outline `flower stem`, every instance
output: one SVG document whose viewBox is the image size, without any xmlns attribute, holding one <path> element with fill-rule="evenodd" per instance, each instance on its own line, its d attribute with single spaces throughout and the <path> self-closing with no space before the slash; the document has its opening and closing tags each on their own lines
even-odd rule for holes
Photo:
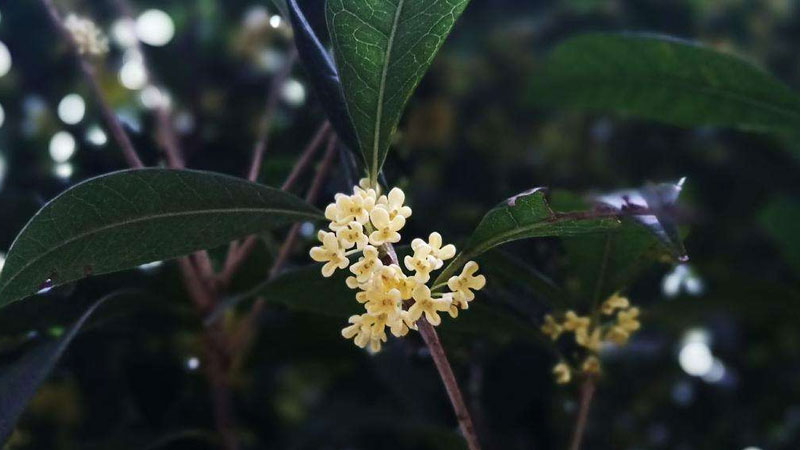
<svg viewBox="0 0 800 450">
<path fill-rule="evenodd" d="M 430 351 L 436 367 L 443 382 L 452 405 L 462 433 L 467 443 L 469 450 L 480 450 L 480 446 L 472 419 L 442 345 L 437 333 L 432 325 L 423 318 L 417 322 L 419 331 Z"/>
<path fill-rule="evenodd" d="M 462 433 L 467 443 L 469 450 L 477 450 L 481 449 L 475 430 L 474 423 L 465 402 L 452 369 L 440 340 L 433 326 L 423 317 L 417 323 L 419 331 L 430 352 L 448 395 Z M 396 252 L 391 244 L 387 243 L 383 247 L 392 263 L 399 265 Z"/>
<path fill-rule="evenodd" d="M 584 433 L 586 426 L 590 407 L 594 394 L 596 386 L 595 377 L 587 376 L 581 387 L 581 393 L 580 408 L 578 414 L 569 449 L 572 450 L 579 450 L 582 442 Z"/>
</svg>

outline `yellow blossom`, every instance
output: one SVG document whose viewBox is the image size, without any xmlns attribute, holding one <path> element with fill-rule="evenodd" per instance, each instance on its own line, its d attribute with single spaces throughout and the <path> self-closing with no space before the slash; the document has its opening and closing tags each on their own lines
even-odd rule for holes
<svg viewBox="0 0 800 450">
<path fill-rule="evenodd" d="M 441 319 L 438 312 L 448 311 L 452 300 L 448 295 L 441 298 L 433 298 L 430 290 L 425 284 L 419 284 L 414 290 L 412 295 L 415 302 L 408 310 L 411 322 L 417 322 L 424 313 L 427 320 L 430 324 L 435 326 L 441 324 Z"/>
<path fill-rule="evenodd" d="M 400 291 L 393 288 L 387 291 L 380 289 L 372 289 L 367 291 L 367 298 L 366 309 L 369 314 L 376 315 L 384 314 L 388 317 L 397 317 L 402 309 L 402 301 Z"/>
<path fill-rule="evenodd" d="M 362 178 L 361 180 L 360 178 L 358 185 L 361 189 L 366 191 L 370 189 L 374 189 L 377 194 L 381 194 L 381 187 L 378 185 L 372 186 L 369 178 Z"/>
<path fill-rule="evenodd" d="M 404 259 L 404 263 L 406 268 L 415 272 L 414 278 L 419 282 L 422 283 L 429 281 L 431 271 L 435 270 L 437 259 L 430 254 L 430 248 L 427 244 L 423 244 L 415 249 L 414 255 L 412 256 L 407 255 Z"/>
<path fill-rule="evenodd" d="M 471 290 L 480 290 L 486 285 L 486 278 L 482 275 L 475 276 L 474 274 L 479 270 L 479 265 L 473 261 L 469 261 L 464 267 L 460 275 L 451 277 L 448 281 L 447 284 L 451 291 L 462 296 L 464 300 L 469 301 L 474 300 L 474 292 Z"/>
<path fill-rule="evenodd" d="M 369 217 L 376 230 L 371 233 L 369 237 L 369 241 L 372 245 L 379 246 L 385 243 L 395 243 L 400 241 L 401 237 L 398 231 L 402 229 L 405 224 L 405 218 L 399 215 L 391 219 L 388 211 L 383 207 L 379 206 L 372 209 Z"/>
<path fill-rule="evenodd" d="M 547 314 L 544 318 L 544 323 L 541 327 L 541 331 L 548 336 L 553 340 L 557 340 L 560 335 L 563 331 L 563 329 L 554 319 L 551 315 Z"/>
<path fill-rule="evenodd" d="M 84 17 L 80 17 L 74 14 L 69 14 L 64 21 L 64 26 L 71 36 L 80 54 L 86 54 L 94 56 L 100 56 L 106 54 L 109 49 L 108 39 L 92 20 Z"/>
<path fill-rule="evenodd" d="M 350 271 L 356 276 L 356 281 L 359 283 L 366 283 L 375 271 L 380 269 L 383 265 L 379 257 L 378 251 L 374 246 L 367 245 L 364 249 L 362 257 L 350 267 Z"/>
<path fill-rule="evenodd" d="M 362 315 L 354 315 L 349 317 L 348 321 L 351 325 L 344 328 L 341 332 L 342 336 L 347 339 L 354 339 L 354 343 L 363 349 L 369 343 L 371 336 L 371 326 L 374 322 L 374 318 L 367 314 Z"/>
<path fill-rule="evenodd" d="M 639 308 L 634 307 L 627 310 L 619 311 L 617 315 L 618 326 L 629 332 L 635 331 L 639 329 L 641 325 L 638 319 L 639 313 Z"/>
<path fill-rule="evenodd" d="M 402 216 L 406 219 L 411 216 L 412 212 L 411 208 L 404 205 L 405 195 L 401 189 L 394 187 L 388 194 L 388 196 L 383 196 L 379 197 L 376 204 L 385 207 L 389 213 L 390 219 L 393 219 L 399 215 Z"/>
<path fill-rule="evenodd" d="M 610 328 L 605 335 L 605 339 L 618 345 L 623 345 L 629 340 L 630 334 L 627 330 L 622 327 L 615 325 Z"/>
<path fill-rule="evenodd" d="M 438 232 L 434 232 L 429 235 L 429 239 L 427 243 L 423 240 L 418 238 L 413 240 L 411 244 L 412 249 L 416 250 L 419 247 L 426 245 L 428 246 L 430 255 L 434 256 L 438 261 L 434 270 L 441 268 L 444 260 L 450 259 L 454 257 L 456 252 L 455 246 L 451 244 L 446 245 L 442 248 L 442 237 Z"/>
<path fill-rule="evenodd" d="M 616 310 L 628 308 L 630 304 L 629 300 L 625 297 L 621 296 L 617 293 L 615 293 L 605 301 L 603 303 L 601 306 L 601 312 L 606 315 L 613 315 Z"/>
<path fill-rule="evenodd" d="M 335 210 L 332 211 L 336 223 L 340 225 L 349 224 L 352 220 L 364 225 L 370 220 L 370 213 L 373 209 L 375 204 L 375 200 L 374 196 L 356 194 L 349 196 L 342 194 L 335 195 Z"/>
<path fill-rule="evenodd" d="M 577 344 L 595 352 L 599 351 L 602 342 L 601 337 L 601 329 L 595 328 L 590 334 L 587 327 L 582 327 L 575 330 L 575 339 Z"/>
<path fill-rule="evenodd" d="M 325 262 L 322 269 L 322 273 L 324 277 L 330 277 L 337 268 L 342 269 L 347 268 L 349 264 L 349 260 L 345 255 L 344 250 L 340 247 L 339 242 L 334 233 L 322 231 L 321 229 L 318 234 L 318 238 L 322 242 L 322 246 L 315 247 L 310 250 L 310 255 L 312 259 L 318 262 Z"/>
<path fill-rule="evenodd" d="M 555 365 L 552 371 L 555 377 L 557 384 L 568 384 L 571 380 L 571 370 L 568 364 L 562 361 Z"/>
<path fill-rule="evenodd" d="M 571 310 L 566 312 L 565 317 L 563 324 L 563 328 L 568 331 L 575 331 L 583 328 L 587 328 L 590 323 L 590 319 L 587 317 L 578 316 L 574 311 Z"/>
<path fill-rule="evenodd" d="M 601 365 L 600 361 L 598 357 L 594 355 L 589 355 L 584 361 L 582 365 L 582 370 L 585 374 L 594 375 L 599 375 L 601 371 Z"/>
<path fill-rule="evenodd" d="M 362 250 L 368 243 L 368 239 L 364 232 L 363 225 L 356 221 L 352 221 L 347 225 L 336 230 L 336 234 L 343 248 L 347 250 L 355 246 L 357 249 Z"/>
</svg>

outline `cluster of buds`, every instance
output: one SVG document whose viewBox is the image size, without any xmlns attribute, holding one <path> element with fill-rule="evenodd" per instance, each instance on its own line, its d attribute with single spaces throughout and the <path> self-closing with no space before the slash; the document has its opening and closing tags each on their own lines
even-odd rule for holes
<svg viewBox="0 0 800 450">
<path fill-rule="evenodd" d="M 379 187 L 370 187 L 365 178 L 355 187 L 352 195 L 336 194 L 334 202 L 325 209 L 325 217 L 330 221 L 329 231 L 319 230 L 318 237 L 322 245 L 311 249 L 310 255 L 313 260 L 323 263 L 322 276 L 329 277 L 338 269 L 349 269 L 352 274 L 346 279 L 347 287 L 358 291 L 354 298 L 365 307 L 365 313 L 351 316 L 347 327 L 342 330 L 342 335 L 362 348 L 369 346 L 370 351 L 377 352 L 387 339 L 386 328 L 397 338 L 406 335 L 410 329 L 417 330 L 417 321 L 423 317 L 434 327 L 442 322 L 439 312 L 447 312 L 453 318 L 457 317 L 459 309 L 466 309 L 475 296 L 474 291 L 483 288 L 486 282 L 484 275 L 476 275 L 479 265 L 472 260 L 465 265 L 461 274 L 450 278 L 447 283 L 450 292 L 436 293 L 427 286 L 432 272 L 442 268 L 445 261 L 454 257 L 457 249 L 451 244 L 443 245 L 440 233 L 431 233 L 428 240 L 414 239 L 411 244 L 413 254 L 405 257 L 402 264 L 414 274 L 407 275 L 396 259 L 391 245 L 401 241 L 400 231 L 413 212 L 405 204 L 405 195 L 401 189 L 394 188 L 382 196 Z M 352 265 L 349 257 L 358 253 L 362 255 Z"/>
<path fill-rule="evenodd" d="M 101 56 L 106 54 L 109 49 L 109 41 L 102 31 L 96 25 L 93 21 L 87 18 L 78 16 L 74 14 L 69 14 L 64 21 L 64 26 L 70 34 L 80 54 L 84 54 L 94 56 Z"/>
<path fill-rule="evenodd" d="M 545 316 L 541 331 L 555 341 L 563 335 L 573 334 L 576 345 L 585 349 L 587 355 L 577 368 L 563 360 L 554 366 L 553 373 L 558 384 L 565 384 L 571 381 L 573 372 L 577 371 L 586 375 L 596 375 L 600 373 L 601 366 L 598 354 L 604 343 L 623 345 L 627 343 L 632 334 L 640 328 L 639 315 L 639 309 L 631 306 L 628 299 L 615 293 L 601 304 L 598 313 L 594 318 L 587 316 L 579 316 L 573 311 L 567 311 L 559 321 L 550 314 Z"/>
</svg>

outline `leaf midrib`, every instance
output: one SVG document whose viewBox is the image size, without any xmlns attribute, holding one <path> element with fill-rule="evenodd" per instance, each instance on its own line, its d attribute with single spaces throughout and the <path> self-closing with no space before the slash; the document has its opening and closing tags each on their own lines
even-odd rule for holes
<svg viewBox="0 0 800 450">
<path fill-rule="evenodd" d="M 378 102 L 375 120 L 373 140 L 373 165 L 370 176 L 372 185 L 377 185 L 377 174 L 379 164 L 380 138 L 386 83 L 391 59 L 391 55 L 395 37 L 405 0 L 399 0 L 388 38 L 386 54 L 382 70 L 378 96 Z"/>
<path fill-rule="evenodd" d="M 72 243 L 93 235 L 101 233 L 116 228 L 152 220 L 153 221 L 178 217 L 201 216 L 206 215 L 227 213 L 231 214 L 255 212 L 262 213 L 281 213 L 301 217 L 318 218 L 315 214 L 299 212 L 294 210 L 290 210 L 273 208 L 218 208 L 199 211 L 189 211 L 166 213 L 141 217 L 108 224 L 77 235 L 71 238 L 67 239 L 31 260 L 23 266 L 9 278 L 7 282 L 0 286 L 0 294 L 2 294 L 11 283 L 21 274 L 25 272 L 32 265 L 51 254 Z"/>
</svg>

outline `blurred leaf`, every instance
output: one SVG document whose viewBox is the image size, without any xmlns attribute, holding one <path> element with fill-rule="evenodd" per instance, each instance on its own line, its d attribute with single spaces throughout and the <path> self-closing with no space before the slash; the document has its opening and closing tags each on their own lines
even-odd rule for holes
<svg viewBox="0 0 800 450">
<path fill-rule="evenodd" d="M 361 151 L 364 156 L 372 180 L 376 180 L 387 153 L 392 137 L 401 117 L 404 107 L 450 32 L 456 20 L 467 6 L 469 0 L 328 0 L 327 5 L 327 20 L 350 117 L 354 125 Z"/>
<path fill-rule="evenodd" d="M 521 259 L 504 251 L 494 250 L 481 255 L 479 259 L 483 273 L 493 281 L 493 285 L 498 282 L 522 283 L 538 298 L 550 305 L 565 305 L 568 300 L 567 294 L 548 277 L 531 266 Z"/>
<path fill-rule="evenodd" d="M 633 212 L 645 210 L 653 211 L 654 215 L 632 215 L 632 219 L 642 224 L 672 252 L 676 259 L 681 260 L 688 259 L 675 219 L 676 210 L 675 205 L 682 190 L 685 179 L 681 179 L 676 183 L 648 184 L 638 189 L 631 189 L 593 196 L 594 201 L 605 206 L 612 208 L 622 214 L 628 211 Z"/>
<path fill-rule="evenodd" d="M 800 98 L 781 82 L 748 61 L 698 44 L 664 36 L 637 34 L 589 34 L 570 39 L 558 46 L 540 74 L 533 78 L 530 95 L 533 101 L 550 106 L 567 106 L 599 110 L 612 110 L 682 126 L 717 125 L 764 131 L 792 131 L 800 121 Z"/>
<path fill-rule="evenodd" d="M 0 371 L 0 444 L 5 443 L 10 436 L 20 416 L 42 383 L 53 369 L 63 353 L 89 318 L 102 303 L 118 295 L 114 293 L 100 299 L 94 303 L 80 316 L 76 322 L 57 339 L 39 344 L 33 349 L 25 354 L 18 360 Z"/>
<path fill-rule="evenodd" d="M 553 211 L 546 198 L 544 188 L 535 188 L 513 197 L 499 204 L 484 216 L 458 256 L 444 269 L 434 282 L 434 286 L 446 282 L 463 264 L 494 247 L 516 240 L 537 237 L 547 237 L 570 236 L 600 232 L 612 229 L 619 225 L 618 218 L 600 217 L 586 212 L 566 213 Z"/>
<path fill-rule="evenodd" d="M 673 262 L 686 260 L 686 253 L 673 219 L 675 203 L 682 186 L 681 182 L 675 184 L 650 185 L 638 190 L 627 190 L 591 196 L 591 200 L 606 208 L 611 208 L 622 216 L 629 212 L 653 210 L 658 215 L 633 215 L 623 218 L 621 226 L 604 234 L 580 236 L 563 241 L 569 264 L 577 282 L 574 290 L 580 300 L 593 301 L 595 297 L 601 299 L 625 287 L 654 261 Z M 573 208 L 586 206 L 584 200 L 566 192 L 554 192 L 552 204 Z"/>
<path fill-rule="evenodd" d="M 357 151 L 358 147 L 353 126 L 349 118 L 343 94 L 338 72 L 327 50 L 322 44 L 307 20 L 298 4 L 298 0 L 288 0 L 287 5 L 290 18 L 294 32 L 295 42 L 301 61 L 305 68 L 312 86 L 337 134 L 351 150 Z"/>
<path fill-rule="evenodd" d="M 318 211 L 298 198 L 278 190 L 232 177 L 206 172 L 182 170 L 144 169 L 118 172 L 92 179 L 74 186 L 50 202 L 35 215 L 18 236 L 10 251 L 0 279 L 0 306 L 35 293 L 46 285 L 59 285 L 88 276 L 129 269 L 144 263 L 177 257 L 194 251 L 213 247 L 244 236 L 300 220 L 315 220 L 320 218 Z"/>
<path fill-rule="evenodd" d="M 800 202 L 789 198 L 774 199 L 760 214 L 760 221 L 762 225 L 777 244 L 780 251 L 787 263 L 795 270 L 797 274 L 800 274 L 800 234 L 798 234 L 798 224 L 800 224 Z"/>
</svg>

